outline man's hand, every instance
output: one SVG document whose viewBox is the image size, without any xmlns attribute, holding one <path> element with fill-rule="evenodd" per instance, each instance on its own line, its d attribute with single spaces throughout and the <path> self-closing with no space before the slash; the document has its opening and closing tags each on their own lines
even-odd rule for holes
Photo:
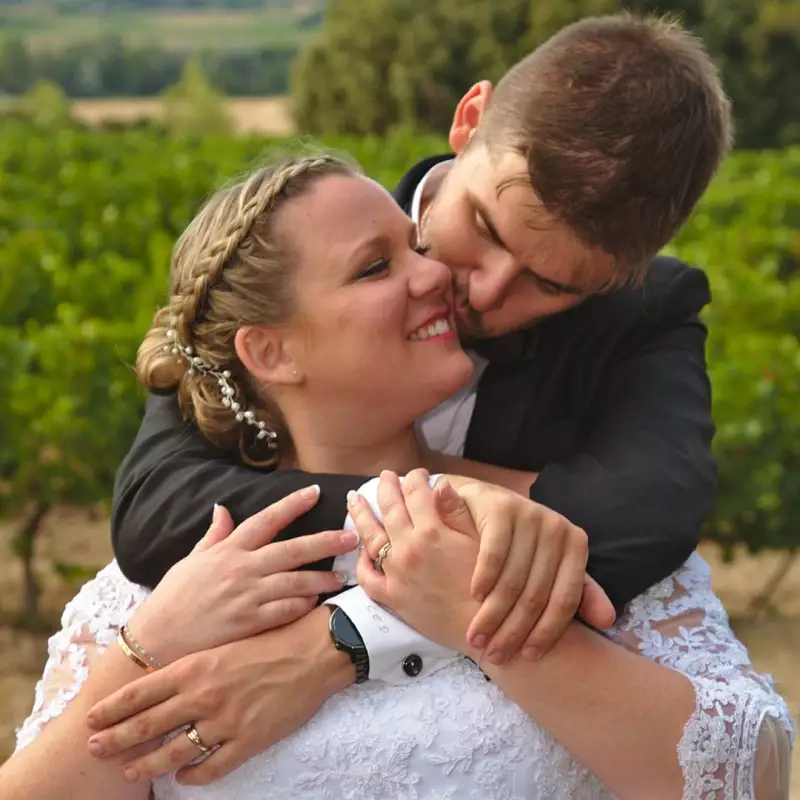
<svg viewBox="0 0 800 800">
<path fill-rule="evenodd" d="M 89 752 L 98 757 L 109 757 L 165 735 L 188 723 L 194 724 L 203 742 L 210 747 L 220 745 L 202 763 L 186 767 L 200 753 L 183 732 L 149 753 L 126 764 L 123 771 L 130 780 L 147 780 L 182 767 L 177 778 L 186 785 L 202 785 L 220 778 L 307 723 L 329 697 L 355 681 L 355 670 L 349 658 L 335 649 L 328 635 L 329 608 L 320 608 L 288 626 L 187 657 L 135 681 L 94 706 L 87 717 L 88 726 L 98 732 L 89 739 Z"/>
<path fill-rule="evenodd" d="M 505 488 L 473 480 L 448 477 L 463 499 L 480 534 L 480 549 L 471 588 L 474 597 L 483 603 L 468 631 L 468 642 L 495 664 L 502 664 L 522 650 L 524 658 L 534 659 L 546 654 L 556 644 L 578 612 L 586 622 L 599 628 L 609 627 L 615 621 L 614 609 L 604 592 L 585 572 L 588 555 L 587 534 L 558 513 Z"/>
<path fill-rule="evenodd" d="M 441 520 L 462 534 L 480 537 L 480 549 L 471 587 L 472 597 L 483 602 L 468 630 L 468 643 L 495 664 L 504 663 L 521 651 L 530 660 L 544 655 L 556 644 L 578 611 L 586 622 L 602 629 L 614 623 L 614 610 L 606 595 L 596 582 L 585 574 L 587 551 L 586 534 L 559 514 L 505 488 L 458 476 L 447 476 L 448 482 L 458 490 L 452 508 Z M 407 518 L 396 488 L 392 488 L 397 479 L 389 472 L 381 475 L 378 494 L 385 525 L 355 522 L 371 559 L 390 538 L 392 526 Z"/>
</svg>

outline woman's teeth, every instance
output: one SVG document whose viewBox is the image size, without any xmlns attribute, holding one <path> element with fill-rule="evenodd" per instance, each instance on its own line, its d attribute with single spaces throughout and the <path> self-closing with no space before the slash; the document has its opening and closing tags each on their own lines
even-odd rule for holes
<svg viewBox="0 0 800 800">
<path fill-rule="evenodd" d="M 409 338 L 412 340 L 425 340 L 429 338 L 447 333 L 452 332 L 452 327 L 447 319 L 442 318 L 435 322 L 421 327 L 412 333 Z"/>
</svg>

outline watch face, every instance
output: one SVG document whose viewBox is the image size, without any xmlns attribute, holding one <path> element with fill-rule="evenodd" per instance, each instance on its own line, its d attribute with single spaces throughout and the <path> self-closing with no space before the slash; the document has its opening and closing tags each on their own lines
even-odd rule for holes
<svg viewBox="0 0 800 800">
<path fill-rule="evenodd" d="M 364 649 L 363 639 L 350 619 L 344 613 L 339 610 L 338 613 L 334 613 L 333 628 L 336 638 L 344 645 L 349 648 L 356 649 Z"/>
</svg>

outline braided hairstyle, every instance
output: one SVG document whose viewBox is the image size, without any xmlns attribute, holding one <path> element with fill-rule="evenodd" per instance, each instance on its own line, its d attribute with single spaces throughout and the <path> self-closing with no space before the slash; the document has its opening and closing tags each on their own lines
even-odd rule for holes
<svg viewBox="0 0 800 800">
<path fill-rule="evenodd" d="M 355 176 L 361 174 L 356 166 L 332 156 L 325 155 L 289 159 L 257 170 L 238 183 L 213 195 L 178 239 L 172 254 L 170 299 L 159 311 L 137 354 L 136 377 L 149 392 L 162 393 L 176 391 L 184 417 L 194 420 L 201 432 L 222 449 L 237 452 L 248 464 L 275 465 L 291 448 L 291 437 L 278 407 L 254 381 L 235 353 L 236 330 L 247 325 L 286 323 L 293 311 L 293 243 L 273 224 L 277 210 L 288 201 L 303 194 L 316 180 L 329 175 Z M 257 437 L 258 426 L 241 422 L 224 401 L 216 375 L 191 369 L 190 359 L 175 356 L 176 341 L 218 372 L 226 371 L 235 390 L 234 402 L 251 410 L 256 420 L 274 435 L 267 444 Z"/>
</svg>

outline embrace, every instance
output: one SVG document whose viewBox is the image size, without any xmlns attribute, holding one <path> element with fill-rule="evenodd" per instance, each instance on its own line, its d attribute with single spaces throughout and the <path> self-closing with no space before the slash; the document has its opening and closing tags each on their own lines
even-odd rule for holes
<svg viewBox="0 0 800 800">
<path fill-rule="evenodd" d="M 716 71 L 698 40 L 674 23 L 626 14 L 585 19 L 569 26 L 513 67 L 495 88 L 485 81 L 472 86 L 455 110 L 448 153 L 414 165 L 391 195 L 346 160 L 323 154 L 268 164 L 211 197 L 179 239 L 173 254 L 170 294 L 138 351 L 136 376 L 151 393 L 142 427 L 116 478 L 112 531 L 116 557 L 68 604 L 14 755 L 0 770 L 2 799 L 242 800 L 623 798 L 787 799 L 794 725 L 770 678 L 756 672 L 711 589 L 709 569 L 694 550 L 716 495 L 702 309 L 711 297 L 702 271 L 658 254 L 685 222 L 731 146 L 730 111 Z"/>
</svg>

